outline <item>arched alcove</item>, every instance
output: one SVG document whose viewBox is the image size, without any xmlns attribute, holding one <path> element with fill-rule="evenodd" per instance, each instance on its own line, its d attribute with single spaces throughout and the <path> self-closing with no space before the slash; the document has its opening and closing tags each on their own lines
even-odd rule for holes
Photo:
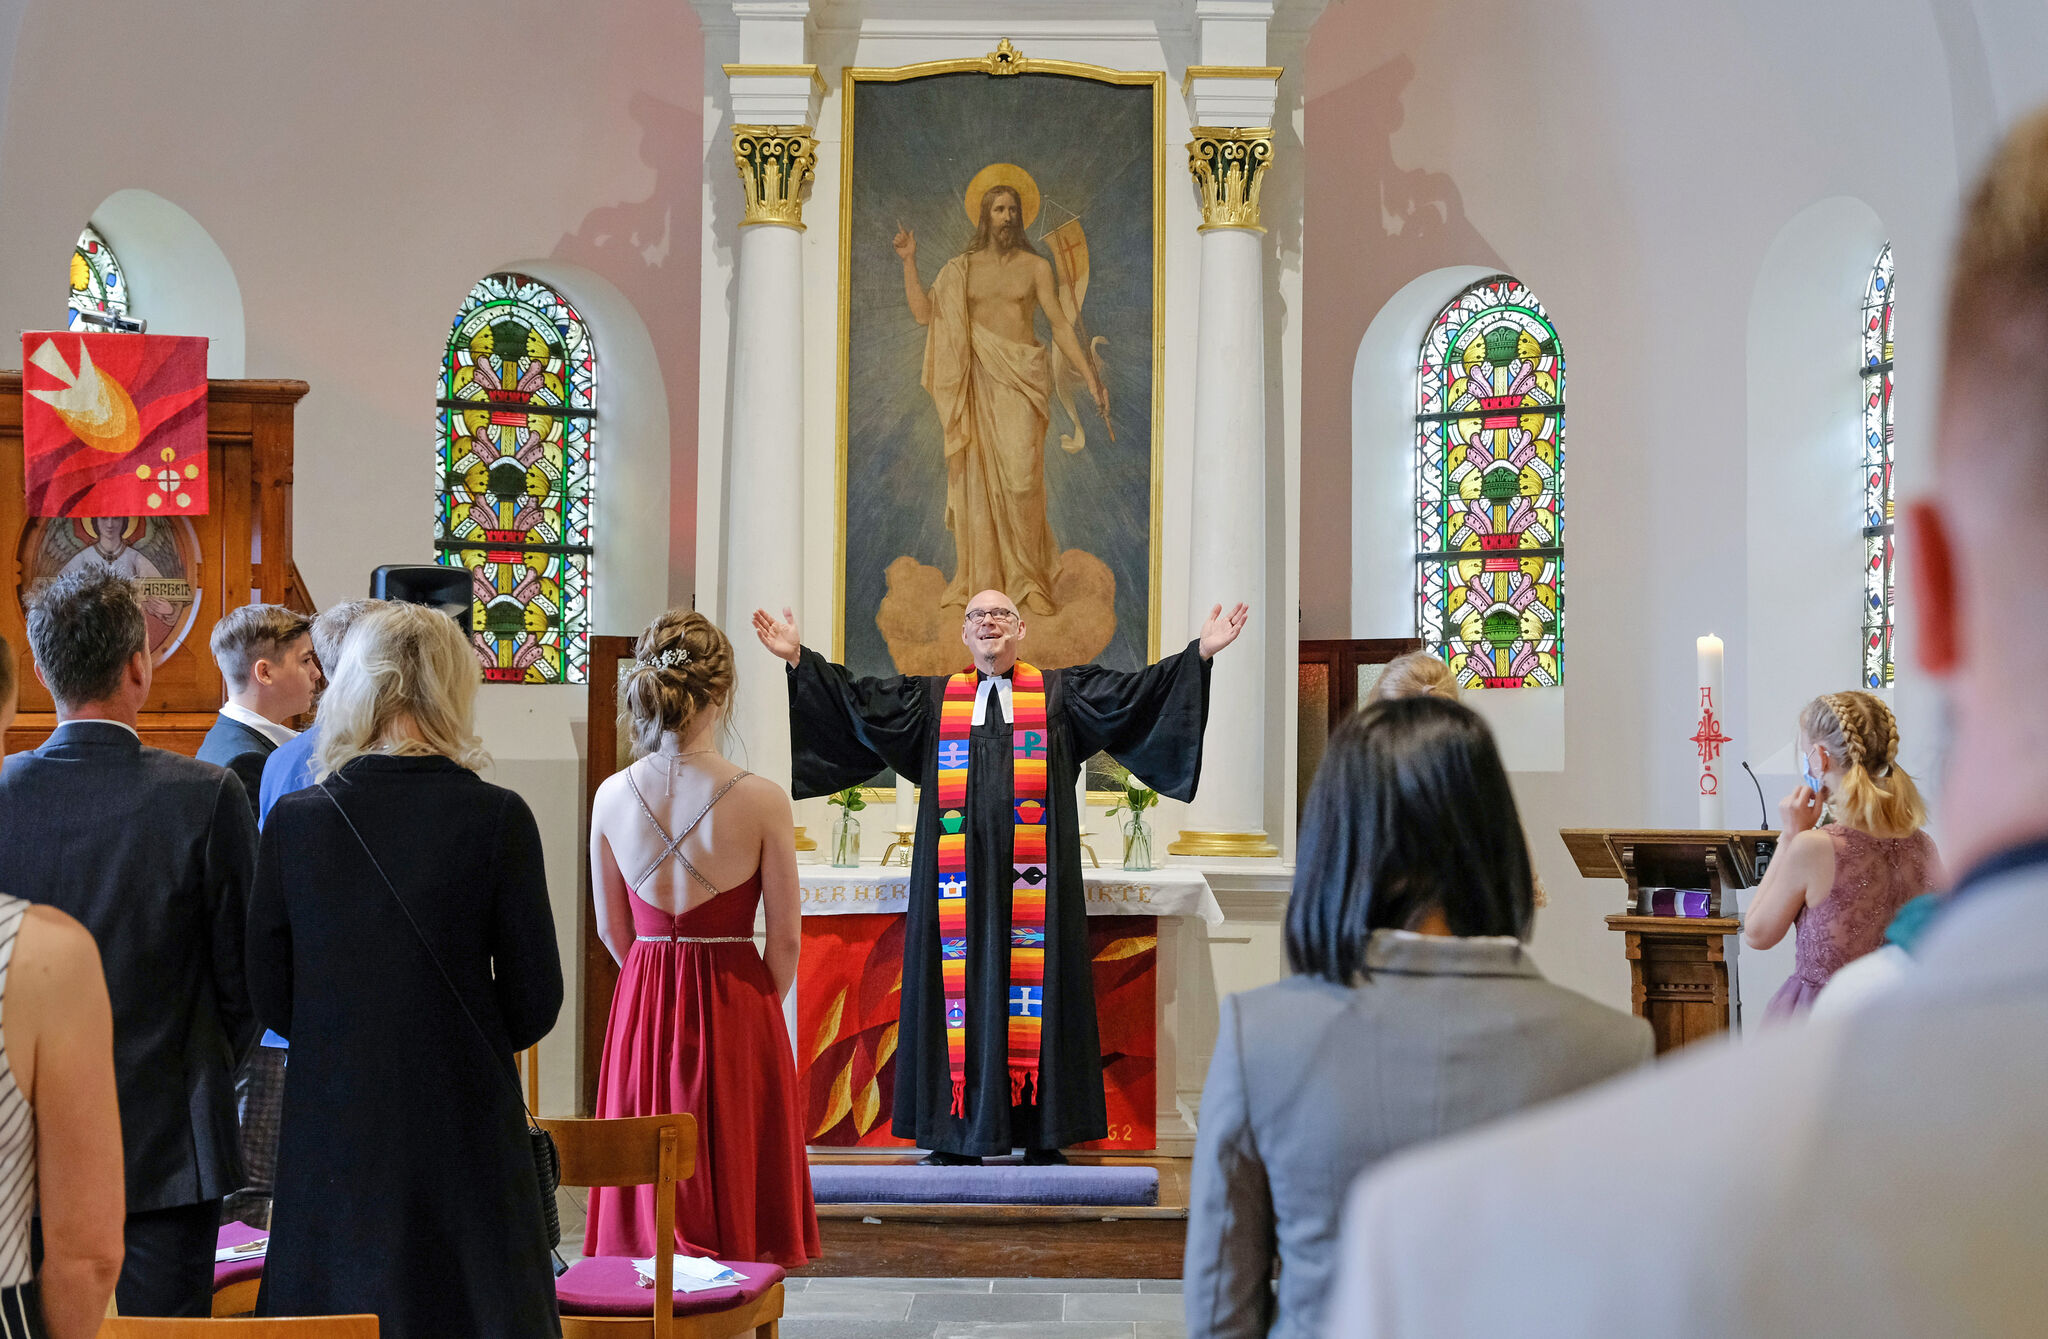
<svg viewBox="0 0 2048 1339">
<path fill-rule="evenodd" d="M 93 210 L 88 222 L 107 239 L 119 255 L 127 278 L 132 313 L 147 321 L 151 333 L 205 336 L 209 338 L 208 372 L 212 378 L 238 378 L 245 375 L 246 353 L 245 322 L 241 290 L 230 262 L 207 230 L 184 208 L 146 189 L 124 189 L 111 195 Z M 62 306 L 61 271 L 52 275 L 52 303 Z"/>
<path fill-rule="evenodd" d="M 1500 270 L 1498 266 L 1460 265 L 1433 270 L 1407 283 L 1377 313 L 1361 339 L 1352 374 L 1352 596 L 1351 637 L 1411 637 L 1415 631 L 1414 554 L 1416 357 L 1431 322 L 1463 288 Z"/>
<path fill-rule="evenodd" d="M 1790 742 L 1799 707 L 1815 695 L 1859 684 L 1863 611 L 1862 400 L 1860 324 L 1871 267 L 1887 243 L 1886 228 L 1870 205 L 1851 197 L 1832 197 L 1805 208 L 1781 229 L 1764 256 L 1750 299 L 1746 340 L 1747 438 L 1748 732 L 1767 772 L 1790 784 Z"/>
<path fill-rule="evenodd" d="M 595 406 L 602 426 L 595 453 L 591 629 L 595 634 L 632 635 L 667 607 L 670 475 L 668 397 L 651 338 L 636 307 L 615 285 L 585 268 L 556 260 L 525 260 L 478 269 L 476 277 L 508 271 L 531 276 L 561 293 L 584 319 L 600 364 Z M 450 316 L 461 307 L 465 294 L 453 294 L 447 308 Z"/>
<path fill-rule="evenodd" d="M 1499 265 L 1459 265 L 1436 269 L 1407 282 L 1376 314 L 1360 342 L 1352 377 L 1352 637 L 1410 637 L 1416 634 L 1415 554 L 1417 358 L 1431 323 L 1466 287 L 1502 271 Z M 1558 771 L 1564 767 L 1563 688 L 1486 689 L 1466 694 L 1465 701 L 1490 721 L 1510 771 Z"/>
</svg>

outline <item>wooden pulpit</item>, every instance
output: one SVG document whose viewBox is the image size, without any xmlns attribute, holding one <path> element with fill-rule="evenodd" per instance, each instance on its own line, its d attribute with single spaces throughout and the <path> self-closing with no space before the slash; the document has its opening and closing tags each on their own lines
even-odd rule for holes
<svg viewBox="0 0 2048 1339">
<path fill-rule="evenodd" d="M 1739 1025 L 1740 991 L 1732 938 L 1742 927 L 1733 905 L 1733 891 L 1753 887 L 1776 847 L 1776 834 L 1762 831 L 1709 831 L 1564 829 L 1559 833 L 1584 877 L 1624 879 L 1627 887 L 1627 910 L 1605 917 L 1609 929 L 1622 933 L 1630 967 L 1632 1012 L 1651 1022 L 1659 1054 Z M 1706 916 L 1653 915 L 1644 891 L 1661 887 L 1704 893 Z"/>
<path fill-rule="evenodd" d="M 22 373 L 0 371 L 0 551 L 13 556 L 10 598 L 0 600 L 0 631 L 16 649 L 20 712 L 5 741 L 8 753 L 34 748 L 56 727 L 53 702 L 29 668 L 24 601 L 36 584 L 79 564 L 98 561 L 137 578 L 155 673 L 149 700 L 137 723 L 144 743 L 189 754 L 196 752 L 225 697 L 223 681 L 210 652 L 211 629 L 224 612 L 256 600 L 280 603 L 309 614 L 313 607 L 292 561 L 293 422 L 296 403 L 309 389 L 304 381 L 216 380 L 208 382 L 208 509 L 202 516 L 159 515 L 91 520 L 29 517 L 26 513 L 22 439 Z"/>
</svg>

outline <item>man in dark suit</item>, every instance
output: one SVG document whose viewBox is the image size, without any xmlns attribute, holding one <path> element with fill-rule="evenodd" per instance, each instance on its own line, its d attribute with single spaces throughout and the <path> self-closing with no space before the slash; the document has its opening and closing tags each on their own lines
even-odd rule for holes
<svg viewBox="0 0 2048 1339">
<path fill-rule="evenodd" d="M 10 759 L 0 774 L 0 888 L 60 909 L 82 922 L 97 940 L 113 1008 L 115 1059 L 126 1173 L 125 1258 L 116 1296 L 122 1314 L 148 1316 L 208 1315 L 220 1199 L 241 1184 L 231 1075 L 257 1034 L 244 976 L 245 919 L 255 860 L 256 830 L 240 780 L 222 768 L 142 745 L 135 726 L 153 677 L 134 583 L 100 569 L 66 575 L 33 593 L 26 623 L 37 675 L 54 697 L 59 726 L 42 749 Z"/>
<path fill-rule="evenodd" d="M 232 770 L 241 781 L 255 818 L 265 763 L 273 751 L 297 735 L 285 722 L 310 710 L 321 679 L 308 617 L 276 604 L 250 604 L 226 614 L 214 625 L 210 647 L 228 688 L 228 699 L 197 753 L 198 759 Z"/>
</svg>

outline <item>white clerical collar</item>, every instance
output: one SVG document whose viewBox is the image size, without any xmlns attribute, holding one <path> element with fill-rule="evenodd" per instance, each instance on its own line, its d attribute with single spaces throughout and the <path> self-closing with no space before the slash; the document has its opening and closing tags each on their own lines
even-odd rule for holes
<svg viewBox="0 0 2048 1339">
<path fill-rule="evenodd" d="M 296 737 L 298 732 L 286 726 L 272 721 L 256 712 L 229 700 L 220 709 L 221 715 L 245 725 L 270 739 L 274 744 L 281 745 Z"/>
<path fill-rule="evenodd" d="M 979 681 L 971 723 L 977 726 L 983 724 L 986 718 L 987 706 L 992 687 L 1000 700 L 1001 708 L 1005 719 L 1011 721 L 1015 719 L 1012 703 L 1012 680 L 1006 675 L 984 676 Z"/>
</svg>

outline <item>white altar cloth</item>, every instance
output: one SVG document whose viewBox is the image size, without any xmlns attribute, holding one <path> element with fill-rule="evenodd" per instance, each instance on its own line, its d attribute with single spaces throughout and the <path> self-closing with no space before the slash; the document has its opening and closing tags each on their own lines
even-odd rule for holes
<svg viewBox="0 0 2048 1339">
<path fill-rule="evenodd" d="M 1141 872 L 1106 867 L 1083 869 L 1084 892 L 1089 915 L 1199 916 L 1208 926 L 1219 926 L 1225 918 L 1208 880 L 1199 868 L 1170 867 Z M 866 863 L 857 869 L 815 865 L 799 865 L 801 912 L 805 915 L 900 913 L 907 909 L 910 869 Z"/>
</svg>

